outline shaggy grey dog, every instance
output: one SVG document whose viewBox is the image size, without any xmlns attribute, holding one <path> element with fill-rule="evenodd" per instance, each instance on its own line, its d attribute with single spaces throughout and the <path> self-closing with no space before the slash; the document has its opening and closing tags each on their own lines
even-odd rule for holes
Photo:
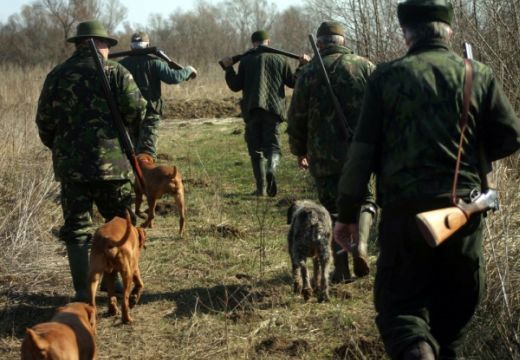
<svg viewBox="0 0 520 360">
<path fill-rule="evenodd" d="M 302 293 L 306 302 L 312 294 L 313 287 L 317 294 L 318 302 L 329 301 L 329 276 L 331 271 L 332 259 L 332 252 L 331 248 L 332 236 L 332 223 L 331 218 L 328 212 L 324 207 L 309 200 L 300 200 L 294 202 L 288 210 L 287 219 L 288 224 L 291 224 L 288 236 L 288 248 L 292 264 L 294 283 L 294 293 Z M 311 289 L 306 263 L 306 257 L 312 257 L 314 265 L 313 270 L 314 274 Z"/>
</svg>

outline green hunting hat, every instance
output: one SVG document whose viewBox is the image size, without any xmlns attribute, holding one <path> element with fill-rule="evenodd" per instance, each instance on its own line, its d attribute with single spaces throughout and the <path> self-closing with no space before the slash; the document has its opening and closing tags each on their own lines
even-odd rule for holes
<svg viewBox="0 0 520 360">
<path fill-rule="evenodd" d="M 319 37 L 323 36 L 336 35 L 345 36 L 345 33 L 343 27 L 339 22 L 331 21 L 326 21 L 328 22 L 323 22 L 318 28 L 316 36 Z"/>
<path fill-rule="evenodd" d="M 150 42 L 150 40 L 149 35 L 145 32 L 139 31 L 135 33 L 134 33 L 131 38 L 131 42 Z"/>
<path fill-rule="evenodd" d="M 107 41 L 110 47 L 115 46 L 118 42 L 116 39 L 109 37 L 107 32 L 103 24 L 96 20 L 92 20 L 79 23 L 76 30 L 76 35 L 67 39 L 68 42 L 76 42 L 80 40 L 91 38 L 98 38 L 103 39 Z"/>
<path fill-rule="evenodd" d="M 269 39 L 269 36 L 267 32 L 262 30 L 258 30 L 260 31 L 255 31 L 251 36 L 251 42 L 260 42 Z"/>
<path fill-rule="evenodd" d="M 424 22 L 441 21 L 451 26 L 453 18 L 453 6 L 450 1 L 446 0 L 406 0 L 398 4 L 398 18 L 401 25 L 414 24 Z"/>
</svg>

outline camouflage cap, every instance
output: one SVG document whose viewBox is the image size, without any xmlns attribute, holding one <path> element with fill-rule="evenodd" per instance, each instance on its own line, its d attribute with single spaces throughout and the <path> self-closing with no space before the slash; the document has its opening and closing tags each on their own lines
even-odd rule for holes
<svg viewBox="0 0 520 360">
<path fill-rule="evenodd" d="M 91 38 L 97 38 L 102 39 L 107 41 L 110 47 L 115 46 L 118 42 L 116 39 L 109 37 L 107 32 L 104 26 L 100 21 L 96 20 L 87 21 L 77 24 L 76 35 L 67 39 L 67 41 L 75 43 L 81 40 Z"/>
<path fill-rule="evenodd" d="M 263 30 L 257 30 L 259 31 L 255 31 L 251 36 L 251 42 L 259 42 L 270 39 L 269 38 L 269 36 L 267 32 Z"/>
<path fill-rule="evenodd" d="M 441 21 L 451 26 L 453 18 L 453 6 L 449 0 L 406 0 L 398 4 L 398 18 L 401 25 L 414 24 L 424 22 Z"/>
<path fill-rule="evenodd" d="M 131 42 L 150 42 L 150 40 L 149 35 L 145 32 L 139 31 L 135 33 L 134 33 L 131 38 Z"/>
<path fill-rule="evenodd" d="M 338 22 L 333 21 L 329 21 L 327 22 L 323 22 L 318 28 L 316 36 L 318 37 L 332 35 L 336 35 L 345 36 L 345 33 L 342 25 Z"/>
</svg>

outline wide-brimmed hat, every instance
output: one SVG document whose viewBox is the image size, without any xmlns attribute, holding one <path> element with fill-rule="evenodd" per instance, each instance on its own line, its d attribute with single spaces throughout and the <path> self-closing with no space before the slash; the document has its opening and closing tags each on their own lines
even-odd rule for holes
<svg viewBox="0 0 520 360">
<path fill-rule="evenodd" d="M 335 35 L 345 36 L 345 32 L 343 27 L 340 22 L 332 21 L 326 21 L 328 22 L 323 22 L 319 27 L 317 31 L 317 37 Z"/>
<path fill-rule="evenodd" d="M 110 47 L 115 46 L 118 42 L 116 39 L 109 37 L 107 32 L 103 24 L 96 20 L 92 20 L 79 23 L 76 30 L 76 35 L 67 39 L 68 42 L 72 42 L 74 43 L 80 40 L 91 38 L 97 38 L 102 39 L 107 41 Z"/>
<path fill-rule="evenodd" d="M 453 18 L 453 6 L 450 1 L 446 0 L 407 0 L 398 4 L 398 18 L 401 25 L 406 25 L 426 22 L 441 21 L 451 26 Z"/>
</svg>

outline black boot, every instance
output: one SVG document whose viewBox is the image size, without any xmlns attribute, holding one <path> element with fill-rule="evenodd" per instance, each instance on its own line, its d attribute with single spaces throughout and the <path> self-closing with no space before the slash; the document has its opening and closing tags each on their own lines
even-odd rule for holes
<svg viewBox="0 0 520 360">
<path fill-rule="evenodd" d="M 435 360 L 435 354 L 430 344 L 424 340 L 420 340 L 412 344 L 405 349 L 399 360 Z"/>
<path fill-rule="evenodd" d="M 348 252 L 344 252 L 340 254 L 336 253 L 342 249 L 337 243 L 333 242 L 332 246 L 334 265 L 334 270 L 331 277 L 331 283 L 346 283 L 352 281 L 352 277 L 349 269 L 348 258 Z"/>
<path fill-rule="evenodd" d="M 75 295 L 72 301 L 86 302 L 90 299 L 88 299 L 87 281 L 89 265 L 89 245 L 85 243 L 86 244 L 66 244 L 69 266 L 72 278 Z"/>
<path fill-rule="evenodd" d="M 279 163 L 280 159 L 280 154 L 274 153 L 268 157 L 267 162 L 266 181 L 267 179 L 267 194 L 271 197 L 276 196 L 277 192 L 277 185 L 275 177 L 277 167 Z"/>
<path fill-rule="evenodd" d="M 251 161 L 256 184 L 256 189 L 253 194 L 257 196 L 267 196 L 266 187 L 266 159 L 261 157 L 259 158 L 251 158 Z"/>
</svg>

